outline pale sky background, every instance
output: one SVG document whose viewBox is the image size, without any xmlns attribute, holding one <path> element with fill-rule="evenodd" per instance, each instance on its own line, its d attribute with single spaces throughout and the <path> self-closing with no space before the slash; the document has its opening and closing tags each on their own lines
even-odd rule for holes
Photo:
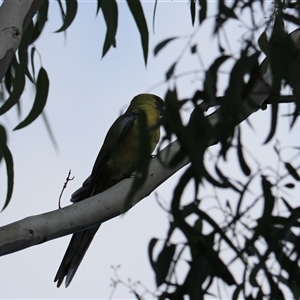
<svg viewBox="0 0 300 300">
<path fill-rule="evenodd" d="M 50 90 L 46 111 L 59 147 L 58 153 L 54 150 L 41 118 L 25 129 L 9 133 L 9 146 L 14 156 L 15 184 L 13 197 L 8 207 L 0 215 L 0 225 L 4 225 L 26 217 L 57 209 L 58 198 L 63 184 L 70 168 L 75 178 L 69 185 L 63 196 L 62 206 L 68 205 L 70 196 L 89 175 L 107 130 L 136 94 L 150 92 L 163 97 L 169 85 L 161 84 L 164 80 L 166 71 L 179 56 L 186 43 L 186 38 L 172 43 L 154 59 L 153 54 L 154 46 L 164 39 L 175 36 L 188 36 L 196 30 L 191 26 L 189 5 L 187 1 L 159 1 L 157 9 L 154 35 L 152 31 L 152 15 L 155 1 L 143 1 L 143 6 L 147 19 L 150 32 L 149 62 L 145 69 L 138 31 L 125 1 L 119 1 L 119 24 L 117 36 L 117 48 L 110 50 L 106 57 L 101 59 L 102 48 L 105 31 L 105 26 L 101 11 L 95 19 L 96 1 L 85 1 L 81 0 L 75 21 L 67 31 L 67 35 L 54 33 L 61 25 L 61 18 L 56 1 L 50 3 L 49 18 L 46 28 L 36 45 L 41 57 L 43 67 L 47 70 L 50 80 Z M 133 281 L 139 280 L 153 292 L 154 288 L 154 276 L 148 258 L 148 244 L 152 237 L 164 238 L 168 224 L 168 215 L 158 206 L 153 193 L 124 216 L 106 222 L 100 229 L 79 268 L 70 286 L 57 289 L 53 280 L 69 242 L 70 236 L 58 239 L 0 258 L 0 298 L 107 298 L 111 295 L 110 279 L 114 273 L 111 266 L 122 265 L 117 274 L 125 281 L 129 278 Z M 266 164 L 276 160 L 271 143 L 268 152 L 262 152 L 262 144 L 268 132 L 270 111 L 259 112 L 249 119 L 257 130 L 253 131 L 245 124 L 246 143 L 251 146 L 250 152 L 261 156 Z M 207 68 L 217 53 L 217 44 L 212 35 L 212 21 L 208 20 L 194 38 L 201 50 L 201 57 Z M 179 79 L 178 84 L 180 97 L 188 97 L 201 83 L 202 73 Z M 178 180 L 179 172 L 157 189 L 160 199 L 169 205 L 173 188 Z M 241 41 L 240 36 L 245 29 L 233 21 L 228 36 L 233 52 Z M 197 56 L 191 56 L 187 50 L 186 56 L 180 63 L 178 71 L 201 69 Z M 286 121 L 277 131 L 284 137 L 283 142 L 290 145 L 299 137 L 299 126 L 290 135 Z M 16 117 L 16 113 L 13 109 L 2 121 L 11 131 L 19 122 Z M 24 98 L 24 118 L 31 107 L 33 94 L 28 86 Z M 112 298 L 133 298 L 126 288 L 120 286 Z M 6 178 L 4 165 L 2 165 L 0 178 L 3 186 Z M 236 163 L 230 170 L 239 174 L 240 170 Z M 7 192 L 2 188 L 0 201 Z M 298 206 L 300 201 L 297 199 L 294 206 Z"/>
</svg>

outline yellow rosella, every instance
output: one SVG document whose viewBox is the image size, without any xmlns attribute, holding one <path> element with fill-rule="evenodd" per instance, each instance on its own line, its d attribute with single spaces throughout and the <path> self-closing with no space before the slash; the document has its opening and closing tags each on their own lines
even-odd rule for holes
<svg viewBox="0 0 300 300">
<path fill-rule="evenodd" d="M 124 178 L 128 177 L 136 170 L 138 162 L 138 152 L 141 148 L 141 143 L 148 142 L 149 147 L 147 155 L 150 156 L 159 141 L 160 135 L 160 130 L 158 124 L 158 120 L 162 113 L 164 108 L 164 101 L 158 96 L 151 94 L 140 94 L 133 98 L 128 108 L 124 114 L 117 118 L 109 130 L 95 162 L 90 176 L 83 182 L 82 187 L 73 193 L 71 197 L 71 202 L 77 202 L 99 193 L 109 188 Z M 66 275 L 65 285 L 68 286 L 72 280 L 92 240 L 100 225 L 96 226 L 73 234 L 73 235 L 63 259 L 54 280 L 59 288 Z M 145 115 L 147 135 L 141 135 L 140 116 L 141 114 Z M 143 141 L 144 137 L 149 137 L 149 141 Z"/>
</svg>

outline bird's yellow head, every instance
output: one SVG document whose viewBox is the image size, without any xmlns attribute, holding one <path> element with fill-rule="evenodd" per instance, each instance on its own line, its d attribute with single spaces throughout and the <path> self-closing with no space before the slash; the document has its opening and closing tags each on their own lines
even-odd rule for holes
<svg viewBox="0 0 300 300">
<path fill-rule="evenodd" d="M 164 101 L 158 96 L 157 95 L 144 93 L 145 94 L 140 94 L 134 97 L 131 102 L 129 108 L 128 106 L 128 110 L 138 109 L 140 105 L 141 106 L 148 105 L 152 106 L 156 108 L 160 115 L 162 115 L 165 107 Z"/>
</svg>

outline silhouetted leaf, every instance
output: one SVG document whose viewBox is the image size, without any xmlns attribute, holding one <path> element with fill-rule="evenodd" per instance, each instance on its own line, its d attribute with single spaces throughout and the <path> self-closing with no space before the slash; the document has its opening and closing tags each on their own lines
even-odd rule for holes
<svg viewBox="0 0 300 300">
<path fill-rule="evenodd" d="M 34 25 L 34 27 L 31 39 L 31 45 L 34 41 L 38 40 L 37 39 L 40 35 L 48 19 L 48 15 L 49 1 L 44 1 L 43 5 L 40 8 L 37 14 L 36 21 Z"/>
<path fill-rule="evenodd" d="M 157 287 L 164 283 L 169 271 L 173 259 L 174 253 L 175 255 L 176 245 L 174 244 L 168 244 L 164 246 L 164 247 L 158 256 L 158 257 L 155 263 L 156 283 Z"/>
<path fill-rule="evenodd" d="M 2 141 L 2 142 L 6 144 L 7 142 L 7 137 L 6 130 L 1 124 L 0 127 L 0 138 Z M 3 157 L 3 155 L 1 151 L 0 152 L 0 162 L 2 161 Z"/>
<path fill-rule="evenodd" d="M 71 25 L 76 16 L 77 12 L 78 4 L 77 0 L 65 0 L 66 4 L 66 9 L 65 13 L 62 9 L 62 5 L 60 4 L 61 11 L 63 19 L 63 25 L 56 31 L 55 31 L 56 33 L 64 31 Z M 110 0 L 112 1 L 114 0 Z M 105 0 L 104 2 L 106 2 Z M 59 1 L 60 3 L 60 0 Z"/>
<path fill-rule="evenodd" d="M 239 295 L 242 290 L 244 286 L 244 284 L 239 284 L 234 291 L 233 295 L 232 296 L 232 300 L 236 300 L 240 299 L 239 296 Z"/>
<path fill-rule="evenodd" d="M 277 125 L 279 96 L 282 84 L 283 79 L 287 78 L 287 67 L 289 66 L 290 62 L 289 44 L 292 43 L 289 36 L 284 29 L 284 24 L 281 18 L 278 15 L 275 20 L 275 21 L 269 43 L 269 59 L 272 72 L 272 96 L 270 97 L 271 103 L 271 124 L 270 131 L 266 139 L 265 143 L 269 142 L 275 134 Z"/>
<path fill-rule="evenodd" d="M 39 72 L 37 80 L 36 89 L 37 89 L 35 98 L 32 109 L 31 110 L 28 115 L 19 125 L 14 128 L 14 130 L 17 130 L 27 126 L 33 122 L 42 112 L 46 104 L 48 94 L 49 86 L 49 81 L 48 76 L 44 68 L 41 68 Z"/>
<path fill-rule="evenodd" d="M 115 40 L 117 30 L 118 22 L 118 9 L 117 4 L 115 0 L 112 0 L 108 1 L 101 1 L 101 7 L 102 11 L 106 24 L 107 29 L 104 44 L 103 46 L 102 57 L 103 58 L 111 47 L 111 46 L 116 47 L 116 38 Z"/>
<path fill-rule="evenodd" d="M 154 55 L 156 56 L 160 51 L 161 50 L 170 42 L 178 38 L 179 37 L 171 37 L 173 38 L 169 38 L 159 43 L 154 49 Z"/>
<path fill-rule="evenodd" d="M 17 104 L 23 92 L 25 85 L 25 76 L 21 68 L 21 67 L 14 58 L 12 62 L 12 65 L 14 69 L 15 77 L 12 77 L 10 86 L 14 87 L 13 88 L 8 98 L 1 107 L 0 110 L 0 115 L 4 114 L 5 113 L 15 105 Z M 7 73 L 5 78 L 6 78 L 10 75 L 8 74 Z M 11 73 L 11 68 L 7 71 L 9 72 L 10 71 Z"/>
<path fill-rule="evenodd" d="M 150 263 L 154 271 L 155 267 L 155 262 L 153 258 L 153 251 L 156 244 L 158 240 L 157 238 L 152 238 L 149 244 L 148 248 L 148 252 Z"/>
<path fill-rule="evenodd" d="M 37 48 L 33 47 L 31 49 L 31 64 L 32 72 L 32 76 L 35 82 L 35 71 L 34 60 L 34 56 L 36 49 Z"/>
<path fill-rule="evenodd" d="M 287 183 L 289 184 L 285 184 L 285 188 L 286 187 L 291 189 L 295 187 L 296 186 L 292 183 Z"/>
<path fill-rule="evenodd" d="M 175 70 L 176 64 L 178 62 L 174 62 L 167 72 L 166 75 L 166 80 L 169 80 L 172 76 Z"/>
<path fill-rule="evenodd" d="M 231 146 L 232 141 L 235 127 L 240 121 L 243 108 L 243 101 L 247 98 L 253 84 L 253 72 L 257 75 L 254 71 L 258 71 L 258 62 L 259 52 L 250 51 L 251 45 L 252 44 L 248 44 L 246 48 L 241 51 L 241 56 L 236 62 L 231 71 L 230 77 L 229 84 L 225 92 L 225 96 L 220 109 L 221 118 L 221 122 L 219 126 L 220 135 L 221 149 L 220 153 L 225 159 L 228 150 Z M 249 80 L 246 84 L 244 79 L 246 74 L 251 75 Z"/>
<path fill-rule="evenodd" d="M 148 251 L 148 253 L 151 265 L 155 273 L 157 287 L 161 285 L 165 280 L 168 274 L 169 269 L 176 249 L 176 245 L 172 244 L 165 244 L 162 250 L 158 256 L 156 261 L 154 260 L 153 255 L 153 251 L 158 239 L 154 238 L 152 238 L 149 244 Z"/>
<path fill-rule="evenodd" d="M 268 143 L 271 140 L 274 135 L 276 131 L 277 122 L 278 110 L 278 101 L 279 101 L 277 96 L 274 96 L 269 98 L 272 99 L 271 112 L 271 126 L 270 131 L 264 143 Z"/>
<path fill-rule="evenodd" d="M 153 13 L 153 21 L 152 19 L 153 25 L 153 33 L 155 33 L 155 19 L 157 7 L 158 0 L 155 0 L 154 8 Z"/>
<path fill-rule="evenodd" d="M 299 17 L 296 17 L 290 14 L 282 13 L 284 14 L 281 14 L 283 18 L 284 19 L 295 24 L 299 26 L 300 24 L 300 22 Z"/>
<path fill-rule="evenodd" d="M 7 137 L 5 128 L 1 125 L 0 126 L 0 157 L 4 159 L 6 165 L 7 181 L 7 192 L 5 202 L 3 207 L 2 210 L 4 210 L 10 202 L 13 190 L 14 180 L 14 173 L 13 158 L 9 149 L 7 146 L 6 141 L 7 143 Z"/>
<path fill-rule="evenodd" d="M 232 242 L 227 236 L 225 233 L 213 219 L 207 214 L 203 211 L 202 210 L 198 210 L 197 215 L 208 222 L 214 229 L 218 234 L 220 234 L 222 240 L 228 244 L 237 255 L 239 257 L 241 257 L 241 254 L 239 250 Z"/>
<path fill-rule="evenodd" d="M 293 209 L 287 201 L 282 197 L 281 198 L 281 199 L 289 211 L 292 212 L 293 210 Z"/>
<path fill-rule="evenodd" d="M 217 33 L 222 26 L 223 26 L 225 22 L 229 20 L 230 18 L 237 19 L 237 17 L 234 11 L 234 8 L 230 8 L 225 5 L 225 1 L 218 1 L 218 8 L 219 10 L 217 14 L 215 27 L 214 32 L 215 33 Z"/>
<path fill-rule="evenodd" d="M 195 45 L 191 46 L 191 53 L 194 54 L 197 52 L 197 44 L 193 44 Z"/>
<path fill-rule="evenodd" d="M 207 0 L 198 0 L 199 4 L 200 4 L 199 15 L 199 24 L 200 24 L 206 19 L 207 11 Z"/>
<path fill-rule="evenodd" d="M 241 130 L 239 126 L 238 128 L 238 146 L 237 144 L 238 157 L 241 168 L 245 175 L 248 176 L 251 174 L 251 171 L 246 162 L 244 158 L 243 151 L 243 149 L 241 141 Z"/>
<path fill-rule="evenodd" d="M 147 24 L 143 10 L 140 0 L 127 0 L 127 3 L 135 20 L 137 26 L 140 33 L 141 40 L 143 51 L 145 66 L 147 63 L 148 54 L 149 40 L 149 36 Z"/>
<path fill-rule="evenodd" d="M 213 101 L 215 100 L 216 96 L 217 86 L 216 88 L 217 82 L 217 73 L 219 69 L 219 67 L 231 56 L 223 56 L 223 55 L 215 59 L 215 60 L 208 70 L 207 72 L 206 70 L 204 85 L 204 91 L 207 96 L 208 96 L 208 100 Z"/>
<path fill-rule="evenodd" d="M 300 177 L 298 173 L 297 174 L 297 170 L 289 163 L 287 162 L 286 161 L 285 166 L 289 173 L 295 180 L 300 181 Z"/>
<path fill-rule="evenodd" d="M 269 53 L 269 43 L 266 32 L 264 30 L 260 36 L 258 40 L 258 44 L 260 48 L 267 57 Z"/>
<path fill-rule="evenodd" d="M 259 272 L 260 268 L 259 269 L 258 264 L 255 264 L 255 265 L 250 274 L 249 279 L 249 283 L 254 287 L 259 287 L 259 285 L 256 279 L 257 273 Z"/>
<path fill-rule="evenodd" d="M 97 0 L 97 4 L 96 15 L 98 15 L 99 11 L 101 8 L 103 0 Z"/>
<path fill-rule="evenodd" d="M 195 12 L 196 0 L 190 0 L 190 11 L 192 23 L 193 27 L 194 26 L 195 18 Z"/>
<path fill-rule="evenodd" d="M 264 205 L 263 214 L 261 219 L 262 223 L 261 221 L 262 226 L 265 226 L 265 224 L 269 224 L 269 220 L 270 220 L 274 205 L 275 201 L 275 199 L 271 191 L 272 185 L 266 178 L 265 176 L 262 176 L 262 185 L 264 197 Z"/>
<path fill-rule="evenodd" d="M 32 20 L 29 25 L 27 27 L 24 33 L 19 47 L 18 54 L 20 65 L 24 73 L 29 79 L 33 84 L 34 82 L 33 76 L 30 73 L 28 69 L 28 48 L 31 43 L 32 39 L 33 32 L 34 28 Z"/>
</svg>

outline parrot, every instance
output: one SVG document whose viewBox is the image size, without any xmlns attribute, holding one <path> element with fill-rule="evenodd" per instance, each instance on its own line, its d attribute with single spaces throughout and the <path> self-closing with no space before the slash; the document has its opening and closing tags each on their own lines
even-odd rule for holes
<svg viewBox="0 0 300 300">
<path fill-rule="evenodd" d="M 148 151 L 145 155 L 150 156 L 154 150 L 160 138 L 160 134 L 159 119 L 162 115 L 164 110 L 164 102 L 160 97 L 153 94 L 139 94 L 133 98 L 124 114 L 117 118 L 108 131 L 95 162 L 90 176 L 83 182 L 82 186 L 71 195 L 71 202 L 77 202 L 99 193 L 111 187 L 124 178 L 129 177 L 136 171 L 138 162 L 138 151 L 145 135 L 141 135 L 140 120 L 139 116 L 143 113 L 146 121 L 146 128 L 149 140 L 149 147 Z M 90 228 L 74 233 L 53 282 L 57 282 L 57 287 L 60 287 L 65 277 L 65 287 L 69 286 L 84 256 L 101 224 Z"/>
</svg>

